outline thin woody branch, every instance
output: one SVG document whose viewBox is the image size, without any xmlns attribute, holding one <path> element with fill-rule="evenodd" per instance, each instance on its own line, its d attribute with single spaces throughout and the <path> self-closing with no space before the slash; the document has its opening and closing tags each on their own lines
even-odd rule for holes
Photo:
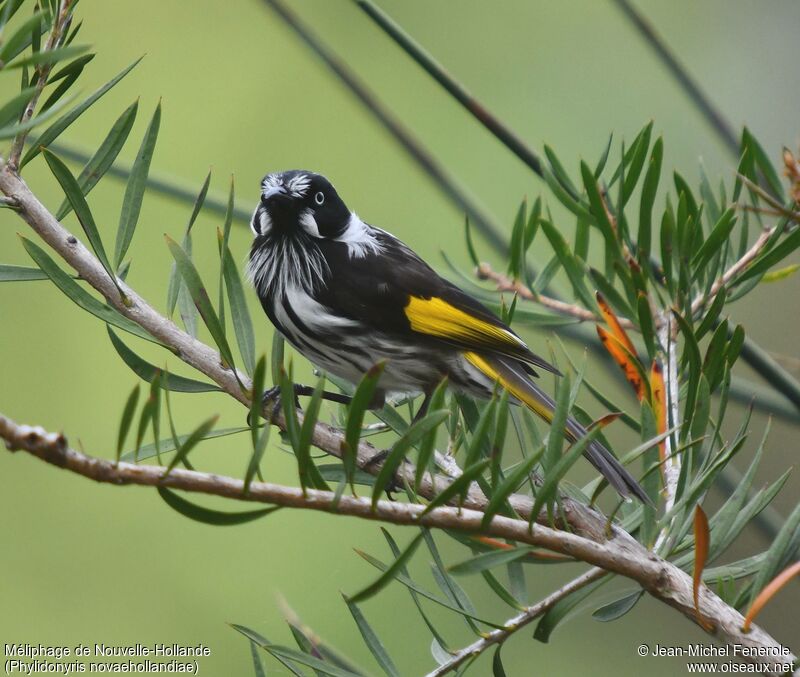
<svg viewBox="0 0 800 677">
<path fill-rule="evenodd" d="M 69 24 L 71 0 L 61 0 L 59 7 L 59 11 L 42 52 L 48 52 L 59 46 L 63 40 L 65 31 Z M 35 89 L 20 119 L 21 124 L 27 123 L 33 116 L 37 105 L 53 67 L 53 62 L 46 62 L 36 66 L 37 79 Z M 9 166 L 17 168 L 25 142 L 30 130 L 24 130 L 19 133 L 15 139 L 9 154 Z"/>
<path fill-rule="evenodd" d="M 562 599 L 576 591 L 606 576 L 608 572 L 600 568 L 592 568 L 580 576 L 567 583 L 557 590 L 504 623 L 502 627 L 488 633 L 486 635 L 460 650 L 448 661 L 429 673 L 426 677 L 439 677 L 459 668 L 464 663 L 486 651 L 493 646 L 500 645 L 522 628 L 543 615 Z"/>
<path fill-rule="evenodd" d="M 528 287 L 518 280 L 514 280 L 503 274 L 493 270 L 488 263 L 481 263 L 476 270 L 476 276 L 482 280 L 489 280 L 495 283 L 497 291 L 513 293 L 526 300 L 535 302 L 561 314 L 572 316 L 582 321 L 602 322 L 602 318 L 587 310 L 576 305 L 567 303 L 545 295 L 533 293 Z M 626 328 L 633 328 L 633 324 L 625 318 L 620 318 L 620 324 Z"/>
<path fill-rule="evenodd" d="M 693 316 L 707 305 L 712 302 L 718 293 L 729 284 L 755 260 L 764 248 L 776 230 L 777 225 L 763 231 L 751 247 L 715 281 L 707 295 L 702 295 L 694 300 L 691 306 Z"/>
<path fill-rule="evenodd" d="M 530 497 L 515 494 L 508 500 L 520 519 L 495 515 L 487 529 L 482 530 L 483 513 L 489 501 L 476 485 L 471 488 L 461 508 L 441 507 L 423 515 L 425 505 L 383 501 L 373 511 L 370 500 L 342 496 L 337 506 L 334 493 L 299 489 L 264 483 L 253 483 L 246 497 L 241 480 L 176 469 L 165 478 L 163 467 L 120 464 L 86 456 L 68 448 L 63 437 L 20 426 L 0 416 L 0 434 L 12 448 L 22 448 L 51 463 L 96 480 L 116 484 L 136 484 L 162 486 L 290 507 L 318 510 L 404 525 L 427 526 L 484 534 L 546 548 L 634 580 L 654 596 L 696 622 L 691 578 L 683 571 L 644 548 L 634 538 L 589 507 L 567 499 L 561 503 L 566 531 L 540 524 L 528 525 L 533 503 Z M 121 280 L 116 281 L 126 300 L 95 256 L 51 215 L 12 168 L 0 162 L 0 191 L 17 203 L 19 214 L 34 231 L 119 312 L 138 324 L 187 363 L 216 382 L 221 389 L 245 405 L 249 405 L 249 393 L 241 387 L 250 388 L 249 380 L 223 365 L 217 352 L 179 329 Z M 743 617 L 706 587 L 701 588 L 700 607 L 705 617 L 715 626 L 715 633 L 724 643 L 771 648 L 794 660 L 781 645 L 757 626 L 748 633 L 742 632 Z M 315 427 L 311 444 L 328 453 L 339 456 L 343 437 L 337 429 L 319 422 Z M 450 477 L 426 475 L 418 493 L 427 500 L 434 497 L 452 481 Z M 372 444 L 360 442 L 357 452 L 358 464 L 377 474 L 381 464 L 366 465 L 378 451 Z M 407 462 L 399 469 L 400 480 L 414 481 L 415 467 Z M 274 422 L 281 428 L 286 428 L 281 413 Z M 547 521 L 546 515 L 538 515 L 539 521 Z"/>
</svg>

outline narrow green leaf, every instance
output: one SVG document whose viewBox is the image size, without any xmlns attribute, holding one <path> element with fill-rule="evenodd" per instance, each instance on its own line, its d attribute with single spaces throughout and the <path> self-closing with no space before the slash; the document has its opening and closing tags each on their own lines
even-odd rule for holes
<svg viewBox="0 0 800 677">
<path fill-rule="evenodd" d="M 564 440 L 563 432 L 566 426 L 566 422 L 569 415 L 570 395 L 570 376 L 567 372 L 558 382 L 556 393 L 556 407 L 550 425 L 550 431 L 543 459 L 543 471 L 548 474 L 561 457 Z"/>
<path fill-rule="evenodd" d="M 112 165 L 127 140 L 135 120 L 138 108 L 138 101 L 134 101 L 120 116 L 116 121 L 98 149 L 86 164 L 77 178 L 77 182 L 83 195 L 87 195 L 105 174 Z M 65 200 L 59 208 L 56 214 L 57 220 L 62 220 L 72 209 L 69 200 Z"/>
<path fill-rule="evenodd" d="M 423 537 L 423 531 L 413 538 L 406 548 L 378 578 L 378 579 L 354 595 L 348 597 L 349 601 L 354 604 L 361 602 L 375 595 L 396 577 L 397 573 L 402 569 L 414 553 Z"/>
<path fill-rule="evenodd" d="M 159 445 L 163 453 L 168 453 L 175 450 L 187 439 L 189 435 L 177 435 L 177 433 L 169 437 L 159 440 Z M 210 431 L 203 439 L 211 439 L 228 436 L 248 431 L 249 427 L 235 427 Z M 141 447 L 136 458 L 141 461 L 155 456 L 155 444 L 151 443 Z M 120 460 L 126 462 L 130 462 L 134 461 L 134 449 L 126 452 L 122 455 Z M 170 409 L 169 404 L 169 390 L 167 390 L 165 400 L 167 404 L 168 414 Z"/>
<path fill-rule="evenodd" d="M 649 148 L 650 139 L 653 123 L 649 122 L 637 136 L 629 151 L 629 159 L 627 163 L 623 163 L 625 167 L 623 186 L 621 193 L 622 199 L 617 209 L 621 212 L 633 192 L 641 174 Z"/>
<path fill-rule="evenodd" d="M 714 256 L 727 241 L 736 223 L 736 207 L 731 207 L 722 214 L 701 246 L 694 254 L 691 264 L 695 271 L 694 275 L 695 279 L 704 269 L 709 260 Z"/>
<path fill-rule="evenodd" d="M 0 264 L 0 282 L 31 281 L 49 279 L 47 274 L 38 268 L 19 266 L 8 264 Z"/>
<path fill-rule="evenodd" d="M 363 376 L 354 393 L 348 408 L 347 420 L 345 427 L 345 442 L 342 448 L 342 458 L 345 470 L 349 479 L 356 470 L 357 453 L 364 417 L 367 409 L 372 402 L 377 385 L 385 367 L 385 362 L 379 362 L 371 367 Z"/>
<path fill-rule="evenodd" d="M 253 373 L 253 378 L 250 396 L 251 400 L 248 420 L 250 425 L 251 439 L 253 450 L 245 475 L 244 485 L 246 494 L 253 479 L 259 470 L 262 457 L 267 445 L 271 426 L 268 424 L 264 426 L 263 430 L 259 430 L 258 424 L 261 419 L 263 404 L 262 399 L 264 391 L 266 364 L 266 359 L 263 355 L 259 360 Z"/>
<path fill-rule="evenodd" d="M 157 397 L 158 389 L 160 387 L 161 373 L 159 372 L 154 374 L 150 386 L 148 398 L 143 406 L 140 417 L 136 435 L 134 455 L 134 462 L 138 462 L 138 453 L 147 430 L 148 426 L 153 425 L 157 430 L 158 424 L 154 422 L 157 409 L 160 408 L 160 401 Z M 160 447 L 157 436 L 155 440 L 156 454 L 160 456 Z"/>
<path fill-rule="evenodd" d="M 224 290 L 226 279 L 225 274 L 224 253 L 228 248 L 230 232 L 233 216 L 235 195 L 233 174 L 231 176 L 228 201 L 225 215 L 223 228 L 221 234 L 218 228 L 218 238 L 220 242 L 220 268 L 218 285 L 219 289 L 219 303 L 218 305 L 221 324 L 224 332 L 226 327 L 225 316 L 225 299 Z"/>
<path fill-rule="evenodd" d="M 473 620 L 476 614 L 475 607 L 466 593 L 454 578 L 447 571 L 435 542 L 435 538 L 428 529 L 423 529 L 422 533 L 427 547 L 433 559 L 431 566 L 431 572 L 437 585 L 451 603 L 464 611 L 462 617 L 470 629 L 477 634 L 481 632 Z M 493 623 L 489 625 L 496 627 Z"/>
<path fill-rule="evenodd" d="M 733 526 L 745 503 L 757 469 L 760 463 L 768 434 L 771 426 L 771 419 L 768 419 L 761 441 L 746 472 L 736 486 L 733 492 L 723 505 L 713 517 L 710 524 L 711 528 L 711 545 L 709 551 L 708 560 L 712 561 L 727 548 L 736 534 L 732 534 Z"/>
<path fill-rule="evenodd" d="M 365 643 L 383 671 L 391 677 L 399 677 L 400 673 L 395 666 L 385 647 L 378 636 L 372 628 L 357 605 L 343 595 L 345 601 L 356 623 Z"/>
<path fill-rule="evenodd" d="M 165 239 L 175 261 L 179 272 L 203 320 L 218 348 L 223 359 L 230 368 L 234 369 L 234 361 L 229 345 L 221 328 L 219 319 L 212 305 L 208 294 L 194 265 L 182 247 L 166 234 Z"/>
<path fill-rule="evenodd" d="M 39 114 L 24 122 L 14 122 L 0 128 L 0 140 L 5 139 L 12 138 L 23 132 L 33 128 L 43 123 L 49 119 L 55 116 L 69 103 L 70 99 L 67 98 L 53 105 Z M 28 88 L 25 85 L 23 89 Z"/>
<path fill-rule="evenodd" d="M 417 458 L 417 466 L 415 475 L 414 492 L 417 493 L 424 476 L 425 472 L 431 470 L 432 464 L 432 460 L 435 449 L 438 427 L 433 427 L 429 431 L 422 439 L 419 448 L 419 452 Z M 446 377 L 439 384 L 431 396 L 429 404 L 429 410 L 434 411 L 443 409 L 445 405 L 445 395 L 448 384 Z"/>
<path fill-rule="evenodd" d="M 140 390 L 138 382 L 127 399 L 123 411 L 119 428 L 116 455 L 117 462 L 119 462 L 124 444 L 128 434 L 130 427 L 138 402 Z"/>
<path fill-rule="evenodd" d="M 555 226 L 546 219 L 541 219 L 540 225 L 572 284 L 575 294 L 589 310 L 596 309 L 596 304 L 592 295 L 585 284 L 586 268 L 585 264 L 574 257 L 562 235 Z"/>
<path fill-rule="evenodd" d="M 111 329 L 107 327 L 109 337 L 115 349 L 124 362 L 141 378 L 150 383 L 156 374 L 162 373 L 162 369 L 146 361 L 130 349 Z M 162 388 L 179 392 L 191 393 L 221 391 L 220 387 L 215 384 L 195 380 L 169 373 L 162 384 Z"/>
<path fill-rule="evenodd" d="M 243 626 L 232 624 L 232 627 L 248 638 L 281 662 L 284 666 L 289 667 L 286 661 L 292 661 L 311 668 L 319 674 L 335 677 L 363 677 L 358 673 L 343 669 L 305 653 L 285 647 L 265 642 L 263 637 Z M 294 672 L 301 675 L 304 673 Z"/>
<path fill-rule="evenodd" d="M 506 673 L 502 662 L 501 653 L 502 646 L 503 645 L 499 644 L 496 649 L 493 658 L 492 663 L 493 677 L 506 677 Z"/>
<path fill-rule="evenodd" d="M 214 526 L 232 526 L 247 523 L 263 517 L 280 509 L 280 505 L 256 510 L 237 512 L 228 512 L 213 510 L 200 506 L 185 499 L 174 492 L 164 487 L 157 487 L 157 491 L 163 500 L 173 509 L 184 516 L 195 521 Z"/>
<path fill-rule="evenodd" d="M 508 257 L 509 261 L 508 268 L 508 273 L 515 279 L 519 278 L 524 267 L 524 240 L 527 210 L 527 200 L 523 200 L 518 209 L 512 229 L 511 239 L 509 249 Z"/>
<path fill-rule="evenodd" d="M 76 180 L 67 167 L 56 155 L 45 148 L 44 153 L 45 159 L 51 171 L 59 183 L 75 213 L 87 237 L 94 252 L 123 298 L 125 298 L 119 286 L 116 275 L 109 261 L 98 230 L 90 209 Z"/>
<path fill-rule="evenodd" d="M 454 612 L 465 618 L 476 620 L 492 627 L 499 627 L 498 625 L 477 616 L 465 610 L 457 605 L 426 590 L 413 581 L 403 567 L 395 574 L 394 579 L 399 583 L 405 586 L 408 590 L 425 598 L 444 608 Z M 364 552 L 356 549 L 356 553 L 369 564 L 382 572 L 387 572 L 390 566 Z M 393 549 L 396 558 L 402 554 L 399 550 Z"/>
<path fill-rule="evenodd" d="M 491 551 L 483 553 L 459 563 L 448 568 L 451 574 L 458 575 L 469 575 L 478 573 L 519 560 L 525 557 L 525 556 L 534 549 L 528 545 L 507 550 Z"/>
<path fill-rule="evenodd" d="M 43 16 L 43 12 L 36 12 L 23 21 L 0 45 L 0 61 L 4 66 L 27 47 L 31 43 L 33 30 L 41 29 Z"/>
<path fill-rule="evenodd" d="M 599 180 L 599 179 L 603 172 L 607 163 L 613 140 L 613 133 L 609 135 L 609 138 L 604 150 L 593 172 L 596 179 Z"/>
<path fill-rule="evenodd" d="M 251 647 L 262 648 L 274 658 L 290 672 L 297 677 L 305 677 L 305 673 L 298 669 L 294 664 L 280 656 L 270 653 L 267 647 L 273 644 L 263 636 L 249 628 L 236 624 L 230 624 L 232 628 L 239 632 L 249 639 Z"/>
<path fill-rule="evenodd" d="M 47 64 L 53 64 L 58 62 L 84 53 L 89 49 L 89 45 L 69 45 L 71 46 L 58 47 L 50 50 L 35 52 L 21 59 L 14 60 L 4 66 L 4 70 L 8 70 L 28 66 L 35 66 Z"/>
<path fill-rule="evenodd" d="M 81 72 L 87 63 L 93 60 L 96 55 L 94 54 L 86 54 L 73 60 L 69 63 L 63 66 L 48 77 L 48 84 L 52 84 L 58 80 L 67 78 L 67 77 Z"/>
<path fill-rule="evenodd" d="M 372 508 L 375 509 L 382 493 L 411 448 L 448 418 L 450 411 L 445 409 L 430 411 L 421 419 L 412 424 L 406 432 L 395 442 L 383 463 L 375 481 L 375 485 L 372 495 Z"/>
<path fill-rule="evenodd" d="M 311 398 L 305 410 L 303 423 L 300 428 L 298 442 L 299 449 L 298 456 L 303 456 L 311 459 L 311 450 L 312 438 L 319 415 L 325 383 L 325 377 L 323 373 L 319 378 L 315 387 Z M 326 488 L 318 484 L 316 488 Z M 314 463 L 310 461 L 311 465 Z"/>
<path fill-rule="evenodd" d="M 633 609 L 636 604 L 644 594 L 644 590 L 638 590 L 634 592 L 627 594 L 616 600 L 600 607 L 592 613 L 592 617 L 596 620 L 602 622 L 607 622 L 619 619 Z"/>
<path fill-rule="evenodd" d="M 545 144 L 544 151 L 551 168 L 553 175 L 560 185 L 571 197 L 576 197 L 579 193 L 559 159 L 551 147 Z"/>
<path fill-rule="evenodd" d="M 141 59 L 140 57 L 111 80 L 96 91 L 45 130 L 32 144 L 22 159 L 19 167 L 22 168 L 39 153 L 42 147 L 47 147 L 53 141 L 94 103 L 112 88 L 136 66 Z M 54 110 L 55 106 L 46 112 L 50 113 Z"/>
<path fill-rule="evenodd" d="M 175 455 L 168 466 L 164 476 L 165 477 L 183 460 L 187 458 L 192 449 L 201 441 L 207 438 L 209 433 L 218 420 L 218 415 L 214 415 L 202 423 L 182 442 Z"/>
<path fill-rule="evenodd" d="M 754 580 L 750 603 L 752 602 L 765 586 L 770 581 L 778 574 L 787 563 L 790 557 L 795 556 L 800 535 L 800 502 L 788 517 L 776 536 L 774 540 L 766 552 L 765 559 Z"/>
<path fill-rule="evenodd" d="M 128 179 L 122 205 L 115 246 L 115 267 L 119 268 L 132 240 L 139 217 L 146 186 L 147 178 L 159 130 L 161 114 L 161 104 L 159 101 L 131 169 Z"/>
<path fill-rule="evenodd" d="M 271 349 L 271 373 L 274 385 L 279 384 L 279 376 L 284 360 L 284 347 L 285 341 L 282 335 L 276 330 L 273 335 L 273 339 Z"/>
<path fill-rule="evenodd" d="M 266 677 L 266 672 L 265 674 L 264 668 L 257 650 L 258 646 L 253 642 L 251 640 L 249 644 L 251 653 L 251 658 L 253 663 L 254 673 L 255 677 Z"/>
<path fill-rule="evenodd" d="M 502 509 L 510 495 L 515 492 L 522 483 L 528 476 L 536 464 L 541 458 L 544 450 L 540 449 L 537 453 L 532 454 L 526 458 L 511 472 L 507 474 L 492 493 L 490 500 L 484 511 L 484 516 L 482 522 L 482 529 L 487 528 L 494 516 Z"/>
<path fill-rule="evenodd" d="M 712 393 L 721 381 L 723 374 L 723 368 L 726 364 L 725 358 L 726 354 L 728 325 L 728 320 L 723 320 L 714 332 L 708 345 L 705 357 L 703 363 L 703 372 L 709 383 Z"/>
<path fill-rule="evenodd" d="M 581 172 L 584 185 L 590 203 L 593 220 L 598 226 L 603 234 L 607 243 L 616 242 L 616 236 L 614 232 L 614 227 L 611 222 L 598 186 L 591 169 L 585 162 L 581 162 Z"/>
<path fill-rule="evenodd" d="M 444 647 L 445 651 L 448 644 L 444 638 L 439 632 L 436 627 L 430 620 L 423 607 L 419 599 L 419 594 L 411 587 L 406 586 L 418 612 L 431 633 L 434 642 L 438 643 L 439 647 Z M 400 554 L 400 549 L 391 535 L 385 528 L 381 527 L 381 530 L 396 559 Z M 407 568 L 404 566 L 399 569 L 398 578 L 399 583 L 401 577 L 410 580 Z"/>
<path fill-rule="evenodd" d="M 577 590 L 570 594 L 564 597 L 546 612 L 537 625 L 536 629 L 533 636 L 536 640 L 547 643 L 552 633 L 555 629 L 576 607 L 582 603 L 604 584 L 613 577 L 607 576 L 595 582 Z"/>
<path fill-rule="evenodd" d="M 601 429 L 599 426 L 589 431 L 587 435 L 575 442 L 572 446 L 558 461 L 554 467 L 547 472 L 542 485 L 537 494 L 531 514 L 532 519 L 536 518 L 545 501 L 555 496 L 558 484 L 566 473 L 578 459 L 589 445 L 594 441 Z M 551 436 L 558 433 L 553 429 Z"/>
<path fill-rule="evenodd" d="M 224 249 L 223 267 L 224 279 L 231 311 L 231 317 L 234 327 L 236 338 L 243 364 L 247 373 L 252 374 L 254 369 L 255 361 L 255 342 L 253 326 L 246 300 L 243 285 L 229 248 Z"/>
<path fill-rule="evenodd" d="M 463 473 L 432 499 L 420 516 L 423 516 L 435 508 L 448 503 L 452 499 L 456 496 L 465 496 L 468 492 L 469 488 L 473 481 L 479 478 L 488 467 L 491 461 L 487 459 L 476 463 L 464 469 Z"/>
<path fill-rule="evenodd" d="M 209 188 L 211 176 L 211 172 L 209 171 L 194 202 L 193 208 L 184 236 L 182 245 L 187 252 L 191 250 L 191 230 L 198 215 L 204 203 Z M 178 299 L 178 294 L 182 284 L 181 279 L 177 271 L 177 265 L 173 262 L 171 269 L 168 283 L 167 304 L 167 311 L 168 315 L 172 316 Z"/>
<path fill-rule="evenodd" d="M 494 420 L 494 416 L 497 405 L 497 398 L 493 395 L 492 399 L 485 405 L 473 430 L 472 437 L 468 446 L 464 463 L 465 467 L 470 467 L 479 461 L 484 454 L 484 449 L 488 450 L 488 434 L 491 426 Z"/>
<path fill-rule="evenodd" d="M 478 266 L 480 262 L 478 257 L 476 251 L 472 237 L 470 224 L 468 216 L 465 216 L 465 236 L 468 254 L 473 265 Z"/>
<path fill-rule="evenodd" d="M 770 188 L 777 197 L 782 201 L 784 200 L 784 192 L 782 183 L 778 174 L 763 148 L 747 127 L 745 127 L 742 134 L 742 145 L 748 147 L 752 150 L 754 160 L 763 174 Z"/>
<path fill-rule="evenodd" d="M 727 300 L 727 295 L 723 286 L 714 298 L 710 307 L 697 328 L 695 332 L 696 339 L 699 341 L 707 332 L 713 328 Z"/>
<path fill-rule="evenodd" d="M 773 266 L 780 262 L 800 247 L 800 229 L 795 229 L 778 244 L 761 255 L 735 280 L 737 285 L 747 280 L 760 275 L 766 272 Z"/>
<path fill-rule="evenodd" d="M 762 282 L 773 282 L 786 279 L 795 274 L 800 268 L 800 264 L 792 264 L 783 268 L 764 274 L 762 278 Z"/>
<path fill-rule="evenodd" d="M 159 464 L 161 464 L 160 433 L 161 399 L 161 383 L 170 375 L 165 370 L 156 374 L 153 379 L 150 386 L 149 403 L 151 403 L 151 421 L 153 433 L 154 444 Z"/>
<path fill-rule="evenodd" d="M 157 342 L 154 338 L 137 324 L 122 315 L 116 310 L 104 304 L 85 290 L 73 279 L 57 266 L 53 260 L 37 245 L 26 238 L 21 237 L 23 245 L 27 252 L 41 269 L 60 290 L 78 306 L 102 320 L 139 337 L 153 342 Z"/>
<path fill-rule="evenodd" d="M 547 167 L 543 167 L 543 175 L 546 182 L 555 197 L 572 213 L 578 217 L 584 219 L 592 219 L 591 215 L 585 205 L 574 196 L 569 193 L 559 182 L 552 172 Z"/>
<path fill-rule="evenodd" d="M 13 97 L 5 102 L 0 109 L 0 128 L 1 128 L 19 119 L 26 107 L 37 87 L 26 87 Z"/>
</svg>

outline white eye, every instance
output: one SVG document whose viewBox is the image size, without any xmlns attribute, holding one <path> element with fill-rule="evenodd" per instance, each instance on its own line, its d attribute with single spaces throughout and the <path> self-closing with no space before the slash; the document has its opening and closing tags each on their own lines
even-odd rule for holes
<svg viewBox="0 0 800 677">
<path fill-rule="evenodd" d="M 320 191 L 315 194 L 314 198 L 315 202 L 317 205 L 321 205 L 324 203 L 325 199 L 324 193 Z"/>
</svg>

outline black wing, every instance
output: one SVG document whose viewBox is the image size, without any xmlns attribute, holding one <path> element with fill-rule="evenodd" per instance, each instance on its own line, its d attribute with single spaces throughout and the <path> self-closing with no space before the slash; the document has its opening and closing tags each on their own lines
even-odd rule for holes
<svg viewBox="0 0 800 677">
<path fill-rule="evenodd" d="M 332 273 L 317 300 L 337 313 L 383 332 L 400 336 L 422 336 L 467 350 L 493 351 L 558 374 L 557 369 L 531 351 L 523 341 L 487 307 L 439 275 L 407 246 L 384 231 L 373 229 L 380 248 L 380 253 L 367 252 L 362 256 L 351 256 L 346 244 L 332 240 L 317 241 Z"/>
</svg>

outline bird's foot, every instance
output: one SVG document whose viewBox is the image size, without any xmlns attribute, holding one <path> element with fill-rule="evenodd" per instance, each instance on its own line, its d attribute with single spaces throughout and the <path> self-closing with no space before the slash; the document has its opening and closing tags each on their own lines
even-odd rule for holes
<svg viewBox="0 0 800 677">
<path fill-rule="evenodd" d="M 361 466 L 362 470 L 371 473 L 374 466 L 382 464 L 389 455 L 389 450 L 382 450 L 371 457 Z M 395 472 L 383 488 L 390 500 L 394 500 L 391 493 L 399 493 L 403 488 L 396 473 Z"/>
</svg>

